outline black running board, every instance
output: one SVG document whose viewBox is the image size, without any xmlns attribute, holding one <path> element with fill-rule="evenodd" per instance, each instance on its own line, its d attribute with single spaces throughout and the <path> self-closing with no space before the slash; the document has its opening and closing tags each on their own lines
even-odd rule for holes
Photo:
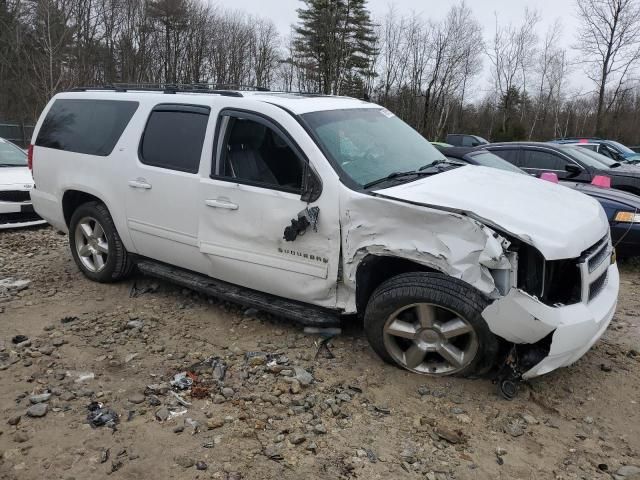
<svg viewBox="0 0 640 480">
<path fill-rule="evenodd" d="M 242 287 L 189 271 L 161 263 L 145 259 L 141 259 L 136 262 L 140 272 L 146 275 L 166 280 L 184 287 L 218 298 L 271 313 L 271 314 L 289 319 L 306 326 L 327 327 L 338 326 L 340 322 L 340 317 L 337 311 L 289 300 L 283 298 Z"/>
</svg>

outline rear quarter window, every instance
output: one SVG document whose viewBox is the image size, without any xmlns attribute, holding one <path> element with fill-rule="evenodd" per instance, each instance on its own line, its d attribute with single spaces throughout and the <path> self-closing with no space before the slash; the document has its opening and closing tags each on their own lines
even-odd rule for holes
<svg viewBox="0 0 640 480">
<path fill-rule="evenodd" d="M 57 99 L 47 114 L 39 131 L 36 141 L 37 146 L 78 153 L 100 156 L 106 156 L 110 155 L 130 120 L 138 107 L 139 103 L 130 101 L 81 99 Z"/>
</svg>

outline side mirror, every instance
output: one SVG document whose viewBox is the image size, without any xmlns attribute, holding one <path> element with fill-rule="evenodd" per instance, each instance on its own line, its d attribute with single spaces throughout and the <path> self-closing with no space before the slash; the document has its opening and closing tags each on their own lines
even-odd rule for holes
<svg viewBox="0 0 640 480">
<path fill-rule="evenodd" d="M 582 168 L 577 165 L 569 163 L 570 164 L 565 165 L 565 171 L 571 174 L 572 175 L 577 175 L 583 172 Z"/>
<path fill-rule="evenodd" d="M 321 181 L 315 172 L 308 163 L 305 163 L 303 174 L 301 200 L 308 203 L 316 201 L 319 198 L 322 191 L 322 185 Z"/>
<path fill-rule="evenodd" d="M 481 145 L 481 143 L 477 141 L 473 141 L 471 144 L 472 147 L 476 147 Z"/>
</svg>

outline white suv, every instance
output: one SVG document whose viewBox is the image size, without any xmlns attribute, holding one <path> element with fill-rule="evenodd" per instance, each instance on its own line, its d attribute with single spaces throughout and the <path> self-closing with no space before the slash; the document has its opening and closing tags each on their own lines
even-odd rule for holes
<svg viewBox="0 0 640 480">
<path fill-rule="evenodd" d="M 384 359 L 421 375 L 480 374 L 507 357 L 514 372 L 529 378 L 577 361 L 600 337 L 615 313 L 619 282 L 606 214 L 595 200 L 567 188 L 517 174 L 451 162 L 396 116 L 380 106 L 348 98 L 283 93 L 173 89 L 149 91 L 120 88 L 82 90 L 58 94 L 49 102 L 35 128 L 31 160 L 36 188 L 31 192 L 36 212 L 61 231 L 68 231 L 72 254 L 82 272 L 93 281 L 110 282 L 125 278 L 137 264 L 139 271 L 312 325 L 333 325 L 350 313 L 361 316 L 372 348 Z"/>
</svg>

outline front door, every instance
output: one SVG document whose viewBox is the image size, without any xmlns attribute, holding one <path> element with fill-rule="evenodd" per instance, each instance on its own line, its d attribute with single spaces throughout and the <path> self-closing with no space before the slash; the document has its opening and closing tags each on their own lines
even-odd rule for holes
<svg viewBox="0 0 640 480">
<path fill-rule="evenodd" d="M 199 242 L 201 252 L 208 256 L 211 276 L 222 280 L 279 296 L 327 307 L 336 307 L 336 286 L 340 247 L 339 211 L 337 197 L 326 191 L 303 202 L 302 195 L 304 179 L 317 175 L 291 133 L 306 135 L 292 116 L 276 107 L 265 104 L 263 108 L 269 115 L 230 110 L 223 110 L 218 118 L 218 131 L 210 177 L 201 179 L 199 198 L 200 209 Z"/>
</svg>

